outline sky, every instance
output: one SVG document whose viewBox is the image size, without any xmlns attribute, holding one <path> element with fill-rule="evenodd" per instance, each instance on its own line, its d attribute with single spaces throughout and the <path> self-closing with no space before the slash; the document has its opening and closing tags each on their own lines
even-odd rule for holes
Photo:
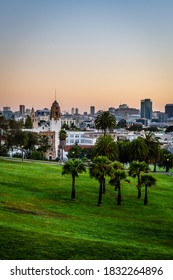
<svg viewBox="0 0 173 280">
<path fill-rule="evenodd" d="M 0 111 L 5 106 L 9 106 L 13 110 L 19 110 L 19 104 L 23 104 L 28 108 L 42 109 L 49 108 L 55 99 L 55 93 L 62 111 L 71 111 L 72 107 L 79 108 L 79 112 L 88 111 L 91 105 L 95 106 L 96 110 L 106 110 L 110 107 L 117 107 L 121 104 L 126 104 L 130 107 L 140 108 L 140 99 L 150 98 L 153 103 L 153 109 L 163 111 L 166 103 L 173 103 L 173 5 L 173 0 L 0 0 Z"/>
</svg>

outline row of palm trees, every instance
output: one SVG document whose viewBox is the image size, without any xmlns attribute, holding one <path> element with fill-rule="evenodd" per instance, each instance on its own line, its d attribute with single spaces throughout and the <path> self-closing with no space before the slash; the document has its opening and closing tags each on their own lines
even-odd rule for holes
<svg viewBox="0 0 173 280">
<path fill-rule="evenodd" d="M 165 150 L 160 148 L 160 145 L 154 134 L 151 132 L 146 133 L 144 137 L 139 137 L 131 142 L 127 141 L 119 141 L 115 142 L 111 135 L 107 133 L 116 127 L 116 118 L 107 111 L 100 111 L 95 120 L 95 127 L 103 131 L 103 135 L 98 138 L 94 148 L 92 161 L 89 166 L 89 174 L 91 178 L 95 178 L 99 183 L 98 207 L 102 204 L 102 196 L 106 191 L 106 177 L 109 176 L 109 184 L 113 186 L 116 191 L 118 191 L 117 200 L 117 205 L 121 205 L 122 198 L 121 195 L 121 181 L 125 181 L 129 182 L 128 176 L 135 178 L 137 177 L 138 200 L 141 198 L 141 190 L 142 186 L 145 186 L 144 206 L 148 203 L 148 188 L 156 184 L 156 179 L 150 174 L 148 174 L 150 170 L 149 165 L 151 162 L 154 166 L 154 171 L 156 171 L 156 165 L 161 157 L 164 165 L 168 164 L 167 152 Z M 82 160 L 73 158 L 64 164 L 62 174 L 71 174 L 72 178 L 72 187 L 71 198 L 75 200 L 75 179 L 79 173 L 86 172 L 86 166 Z M 129 169 L 125 171 L 124 164 L 129 163 Z M 169 165 L 173 159 L 169 154 Z"/>
<path fill-rule="evenodd" d="M 121 191 L 121 182 L 123 181 L 130 182 L 127 177 L 130 176 L 137 179 L 138 199 L 140 199 L 141 195 L 141 190 L 142 186 L 145 186 L 144 206 L 148 203 L 148 194 L 147 189 L 152 186 L 156 184 L 156 180 L 151 174 L 147 174 L 150 170 L 149 166 L 144 162 L 132 161 L 129 166 L 128 173 L 125 169 L 123 164 L 119 162 L 113 162 L 109 160 L 106 156 L 95 156 L 89 167 L 89 174 L 91 178 L 95 178 L 99 183 L 98 207 L 102 205 L 102 195 L 107 191 L 102 187 L 104 187 L 105 179 L 108 175 L 110 177 L 109 182 L 110 185 L 114 186 L 115 191 L 119 191 L 116 198 L 117 202 L 117 205 L 121 205 L 122 200 Z M 72 178 L 72 182 L 71 199 L 75 200 L 76 196 L 75 185 L 75 180 L 77 176 L 78 178 L 79 173 L 86 172 L 86 164 L 82 160 L 78 159 L 71 159 L 63 165 L 62 170 L 62 175 L 70 174 Z"/>
</svg>

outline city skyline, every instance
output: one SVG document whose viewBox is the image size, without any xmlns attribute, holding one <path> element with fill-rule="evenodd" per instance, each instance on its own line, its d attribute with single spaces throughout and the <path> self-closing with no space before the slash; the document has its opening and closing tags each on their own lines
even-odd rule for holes
<svg viewBox="0 0 173 280">
<path fill-rule="evenodd" d="M 0 32 L 1 36 L 0 57 L 0 107 L 10 106 L 13 111 L 18 110 L 20 104 L 24 104 L 29 108 L 50 108 L 55 96 L 63 111 L 70 111 L 72 107 L 78 107 L 81 112 L 88 111 L 92 104 L 97 109 L 105 110 L 111 107 L 117 107 L 121 104 L 126 104 L 130 107 L 140 108 L 140 101 L 149 97 L 152 101 L 154 110 L 164 111 L 166 104 L 173 103 L 172 95 L 173 89 L 173 58 L 172 54 L 173 44 L 173 36 L 172 32 L 173 20 L 172 16 L 173 8 L 173 2 L 168 0 L 148 0 L 144 1 L 128 0 L 119 1 L 115 0 L 93 0 L 83 1 L 75 0 L 71 1 L 67 0 L 48 1 L 44 0 L 31 1 L 21 0 L 2 0 L 0 14 Z"/>
</svg>

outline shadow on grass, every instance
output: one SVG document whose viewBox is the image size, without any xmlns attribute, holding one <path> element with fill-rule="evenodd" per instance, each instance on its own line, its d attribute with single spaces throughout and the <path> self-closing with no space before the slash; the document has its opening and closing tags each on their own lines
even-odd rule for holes
<svg viewBox="0 0 173 280">
<path fill-rule="evenodd" d="M 1 233 L 0 239 L 1 251 L 1 260 L 40 260 L 66 260 L 73 260 L 77 259 L 90 260 L 99 260 L 108 259 L 112 260 L 117 259 L 121 260 L 126 259 L 126 260 L 141 259 L 171 259 L 170 253 L 165 252 L 153 251 L 146 249 L 144 244 L 140 248 L 129 245 L 125 246 L 118 244 L 118 245 L 107 242 L 106 243 L 89 240 L 78 239 L 72 238 L 64 238 L 66 237 L 44 234 L 39 234 L 34 232 L 24 231 L 20 231 L 13 228 L 7 227 L 0 227 Z"/>
</svg>

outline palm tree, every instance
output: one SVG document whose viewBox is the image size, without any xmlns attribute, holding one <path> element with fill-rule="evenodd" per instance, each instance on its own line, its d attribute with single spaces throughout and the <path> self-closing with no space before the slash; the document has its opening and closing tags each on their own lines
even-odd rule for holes
<svg viewBox="0 0 173 280">
<path fill-rule="evenodd" d="M 91 178 L 94 178 L 99 181 L 99 193 L 98 202 L 98 206 L 101 206 L 102 201 L 103 185 L 104 180 L 106 175 L 107 175 L 111 172 L 110 171 L 111 168 L 109 159 L 105 156 L 97 156 L 96 158 L 95 156 L 91 163 L 89 169 L 89 173 Z"/>
<path fill-rule="evenodd" d="M 94 149 L 94 153 L 93 151 L 94 156 L 105 156 L 110 160 L 114 160 L 118 159 L 118 147 L 114 140 L 111 136 L 112 135 L 101 135 L 97 140 Z M 104 177 L 103 186 L 103 193 L 107 192 L 106 191 L 106 184 L 105 179 Z"/>
<path fill-rule="evenodd" d="M 148 132 L 150 133 L 145 133 L 145 136 L 144 140 L 148 148 L 148 153 L 147 162 L 153 163 L 154 165 L 154 170 L 152 171 L 156 172 L 156 165 L 159 160 L 160 150 L 160 145 L 158 140 L 155 136 L 153 132 Z"/>
<path fill-rule="evenodd" d="M 130 141 L 128 141 L 118 140 L 117 143 L 118 149 L 119 161 L 124 164 L 129 162 L 130 160 L 129 156 L 130 154 L 130 145 L 131 145 Z"/>
<path fill-rule="evenodd" d="M 115 170 L 119 170 L 117 169 L 124 170 L 125 169 L 122 163 L 118 161 L 114 161 L 114 163 L 113 161 L 111 165 L 114 171 Z"/>
<path fill-rule="evenodd" d="M 159 168 L 160 167 L 166 168 L 166 172 L 169 172 L 169 169 L 172 168 L 173 168 L 173 156 L 169 151 L 164 148 L 161 148 L 160 151 L 160 156 L 158 164 Z"/>
<path fill-rule="evenodd" d="M 152 175 L 148 174 L 144 174 L 142 175 L 141 176 L 141 184 L 145 186 L 145 194 L 144 201 L 144 205 L 147 205 L 148 201 L 148 193 L 147 191 L 148 187 L 154 186 L 155 185 L 157 180 Z"/>
<path fill-rule="evenodd" d="M 63 160 L 63 150 L 66 144 L 67 133 L 66 132 L 64 129 L 61 129 L 59 132 L 59 137 L 60 145 L 61 155 L 60 158 L 62 162 Z"/>
<path fill-rule="evenodd" d="M 111 115 L 109 111 L 104 111 L 100 110 L 96 118 L 94 123 L 95 123 L 96 130 L 97 129 L 101 129 L 103 132 L 105 136 L 107 131 L 108 130 L 113 130 L 116 126 L 116 119 L 112 114 Z"/>
<path fill-rule="evenodd" d="M 138 199 L 140 199 L 141 195 L 141 175 L 140 177 L 141 172 L 143 172 L 148 173 L 150 170 L 149 166 L 147 165 L 145 161 L 140 162 L 138 161 L 134 161 L 130 163 L 129 170 L 129 175 L 134 178 L 138 177 L 137 178 L 138 182 L 137 186 L 138 192 Z"/>
<path fill-rule="evenodd" d="M 143 138 L 138 137 L 137 139 L 133 140 L 130 144 L 130 161 L 136 160 L 141 161 L 145 160 L 147 158 L 148 154 L 148 149 L 147 145 L 144 140 Z"/>
<path fill-rule="evenodd" d="M 118 147 L 116 143 L 112 137 L 110 136 L 112 135 L 101 135 L 97 140 L 94 149 L 94 153 L 93 151 L 94 156 L 107 156 L 109 160 L 113 160 L 113 161 L 118 159 Z"/>
<path fill-rule="evenodd" d="M 86 172 L 86 168 L 84 162 L 83 164 L 82 160 L 76 159 L 71 159 L 67 161 L 63 166 L 62 171 L 62 175 L 69 174 L 71 174 L 72 178 L 72 184 L 71 199 L 74 200 L 75 200 L 75 178 L 78 177 L 78 173 Z"/>
<path fill-rule="evenodd" d="M 130 181 L 126 179 L 127 175 L 126 171 L 121 169 L 114 169 L 113 174 L 112 172 L 111 178 L 109 182 L 110 185 L 115 186 L 115 190 L 118 190 L 117 203 L 117 205 L 121 205 L 122 198 L 121 195 L 121 181 L 124 180 L 129 182 Z"/>
</svg>

